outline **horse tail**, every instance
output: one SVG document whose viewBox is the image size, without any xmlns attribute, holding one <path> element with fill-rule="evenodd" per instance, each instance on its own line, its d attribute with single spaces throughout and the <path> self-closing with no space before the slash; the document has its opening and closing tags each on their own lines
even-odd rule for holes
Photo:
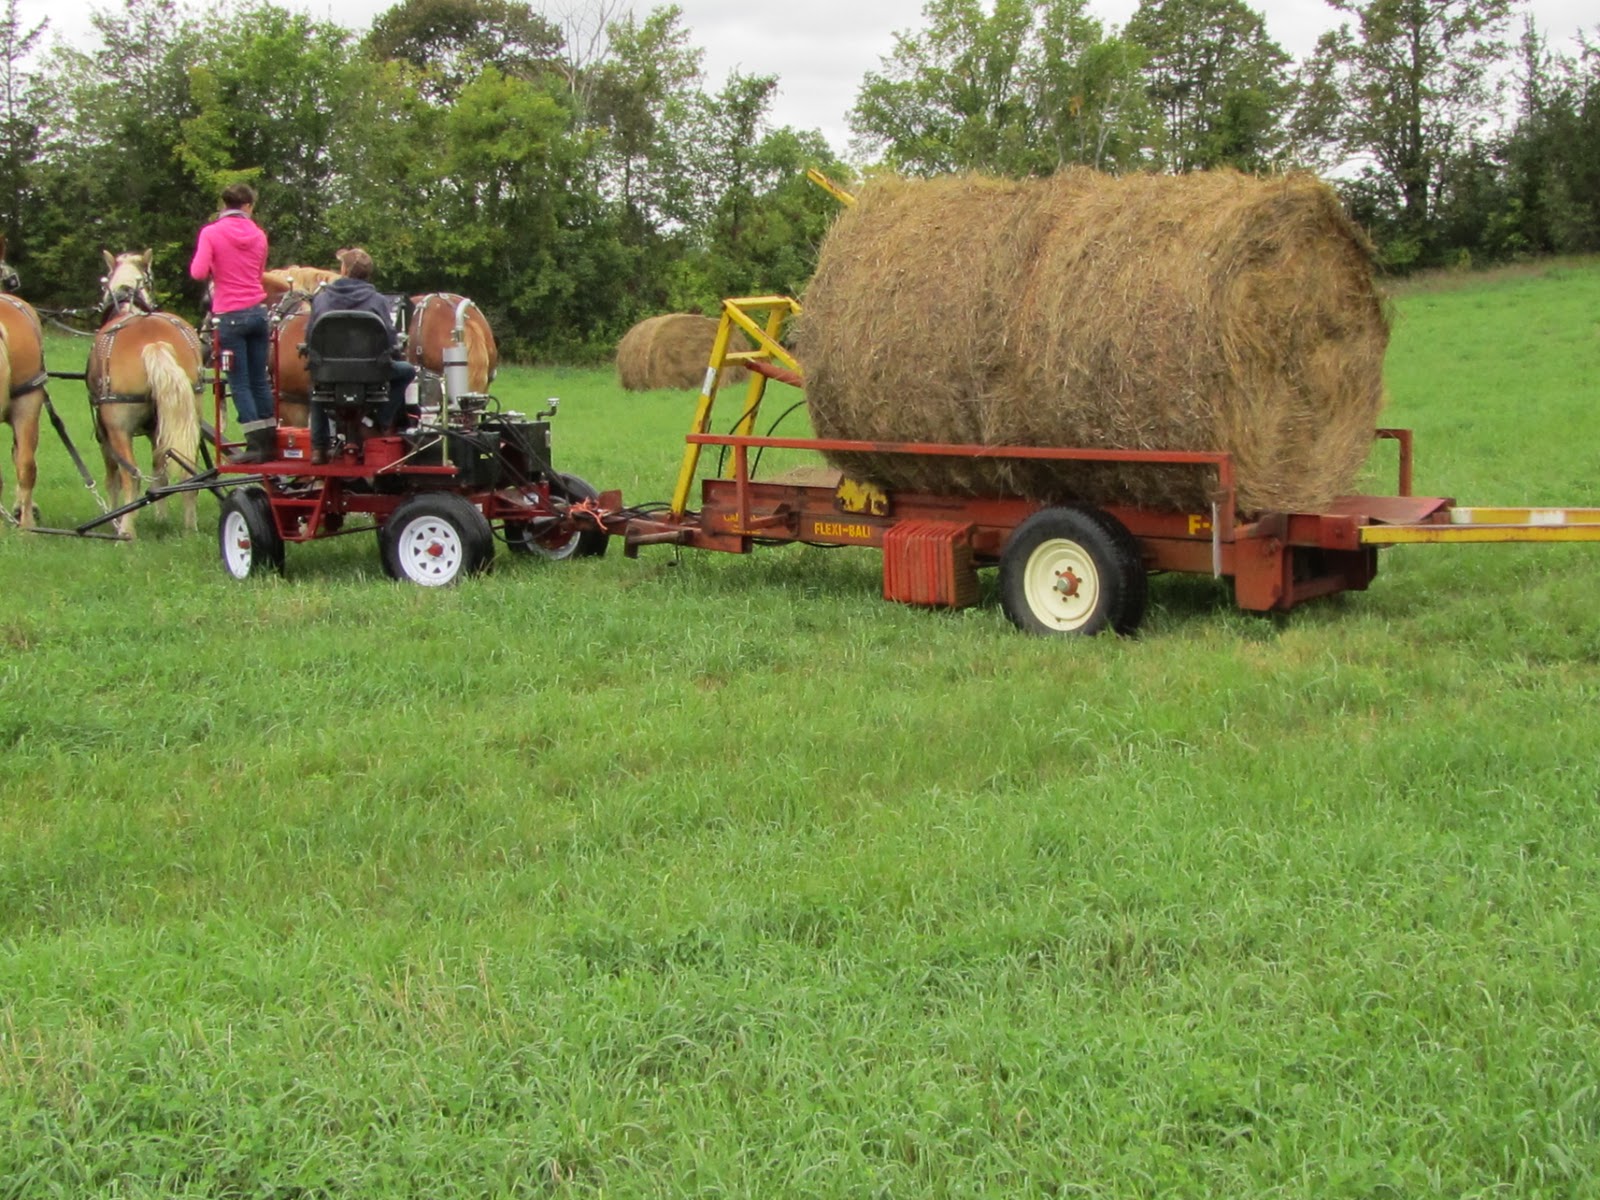
<svg viewBox="0 0 1600 1200">
<path fill-rule="evenodd" d="M 11 398 L 12 376 L 8 339 L 4 326 L 0 324 L 0 416 L 9 412 L 9 405 Z"/>
<path fill-rule="evenodd" d="M 490 370 L 490 358 L 485 329 L 469 320 L 466 325 L 466 334 L 470 385 L 475 392 L 485 392 L 492 377 Z"/>
<path fill-rule="evenodd" d="M 159 472 L 169 450 L 187 464 L 197 463 L 200 434 L 197 411 L 190 378 L 177 361 L 171 345 L 158 341 L 143 348 L 142 359 L 154 403 L 156 419 L 155 458 Z"/>
</svg>

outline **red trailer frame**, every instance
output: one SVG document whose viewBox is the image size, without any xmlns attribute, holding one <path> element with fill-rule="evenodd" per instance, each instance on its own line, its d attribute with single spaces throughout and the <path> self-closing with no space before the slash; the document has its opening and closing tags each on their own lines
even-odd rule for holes
<svg viewBox="0 0 1600 1200">
<path fill-rule="evenodd" d="M 1317 514 L 1269 514 L 1248 522 L 1235 519 L 1234 467 L 1228 454 L 1184 451 L 1126 451 L 858 441 L 689 434 L 689 445 L 729 447 L 732 451 L 733 477 L 703 480 L 701 509 L 678 516 L 631 517 L 607 527 L 624 538 L 626 555 L 635 556 L 641 546 L 667 544 L 745 554 L 759 544 L 793 542 L 835 546 L 869 546 L 884 552 L 884 598 L 938 607 L 960 607 L 976 602 L 975 570 L 1004 562 L 1007 545 L 1026 520 L 1058 506 L 1024 498 L 951 496 L 927 493 L 866 491 L 841 479 L 837 486 L 752 480 L 749 451 L 769 449 L 1192 466 L 1216 471 L 1219 486 L 1209 512 L 1110 506 L 1097 510 L 1111 517 L 1137 541 L 1141 570 L 1204 573 L 1232 579 L 1238 607 L 1254 611 L 1287 611 L 1311 598 L 1367 587 L 1376 574 L 1378 546 L 1363 543 L 1361 529 L 1375 523 L 1415 524 L 1435 520 L 1452 505 L 1447 497 L 1411 497 L 1412 443 L 1410 430 L 1384 429 L 1378 435 L 1400 445 L 1397 496 L 1348 496 Z M 601 507 L 621 508 L 616 493 L 601 496 Z"/>
<path fill-rule="evenodd" d="M 1264 513 L 1245 520 L 1238 515 L 1234 465 L 1228 453 L 967 445 L 752 436 L 767 381 L 803 386 L 798 364 L 778 340 L 783 324 L 800 306 L 787 296 L 726 300 L 671 507 L 665 514 L 641 515 L 623 510 L 619 493 L 602 494 L 596 526 L 624 538 L 627 556 L 658 543 L 745 554 L 758 544 L 791 542 L 878 548 L 884 555 L 884 596 L 904 603 L 953 608 L 977 602 L 976 569 L 1000 566 L 1002 607 L 1020 628 L 1045 633 L 1133 632 L 1143 615 L 1148 572 L 1177 571 L 1232 579 L 1235 602 L 1244 611 L 1284 612 L 1316 597 L 1366 589 L 1377 574 L 1379 548 L 1400 543 L 1600 541 L 1600 508 L 1460 508 L 1450 497 L 1413 495 L 1413 439 L 1410 429 L 1378 428 L 1376 437 L 1398 445 L 1398 481 L 1395 495 L 1349 495 L 1314 513 Z M 884 490 L 836 475 L 828 484 L 750 478 L 750 451 L 768 450 L 1187 466 L 1216 475 L 1209 511 L 1049 503 L 1017 497 L 968 497 Z M 724 365 L 742 364 L 752 372 L 747 401 L 732 434 L 713 435 L 708 428 Z M 686 504 L 702 446 L 732 449 L 732 477 L 703 479 L 699 512 Z M 734 332 L 742 331 L 755 349 L 731 351 Z"/>
</svg>

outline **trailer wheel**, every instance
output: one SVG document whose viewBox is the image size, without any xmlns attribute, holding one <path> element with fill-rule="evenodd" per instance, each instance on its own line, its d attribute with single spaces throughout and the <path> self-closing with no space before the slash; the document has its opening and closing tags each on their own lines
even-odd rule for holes
<svg viewBox="0 0 1600 1200">
<path fill-rule="evenodd" d="M 507 544 L 514 552 L 540 556 L 556 562 L 579 557 L 598 557 L 605 555 L 610 539 L 608 535 L 598 530 L 586 530 L 563 533 L 557 532 L 541 537 L 531 536 L 531 524 L 524 522 L 506 522 L 505 532 Z M 580 476 L 561 473 L 558 477 L 571 500 L 592 500 L 598 497 L 598 491 Z"/>
<path fill-rule="evenodd" d="M 1043 635 L 1094 635 L 1107 628 L 1124 635 L 1134 632 L 1143 616 L 1147 592 L 1146 574 L 1135 538 L 1109 514 L 1082 507 L 1057 507 L 1040 510 L 1017 527 L 1001 552 L 1000 589 L 1002 608 L 1009 619 L 1023 631 Z"/>
<path fill-rule="evenodd" d="M 464 498 L 451 492 L 412 496 L 398 505 L 382 528 L 380 543 L 387 571 L 396 579 L 424 586 L 446 586 L 485 569 L 493 559 L 494 541 L 491 526 L 478 508 Z"/>
<path fill-rule="evenodd" d="M 1083 509 L 1086 515 L 1100 523 L 1120 547 L 1125 566 L 1124 580 L 1125 584 L 1122 612 L 1113 623 L 1113 631 L 1127 637 L 1135 634 L 1142 623 L 1148 606 L 1149 574 L 1144 565 L 1142 549 L 1139 542 L 1122 522 L 1101 509 Z"/>
<path fill-rule="evenodd" d="M 273 517 L 270 502 L 264 490 L 257 485 L 233 491 L 222 504 L 218 530 L 219 553 L 224 568 L 236 579 L 243 580 L 251 576 L 271 573 L 282 574 L 284 567 L 284 545 Z"/>
</svg>

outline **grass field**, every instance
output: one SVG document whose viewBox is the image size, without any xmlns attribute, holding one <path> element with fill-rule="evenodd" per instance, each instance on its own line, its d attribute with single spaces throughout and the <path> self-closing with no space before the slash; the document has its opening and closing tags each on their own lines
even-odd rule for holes
<svg viewBox="0 0 1600 1200">
<path fill-rule="evenodd" d="M 438 595 L 384 581 L 370 534 L 288 549 L 288 578 L 238 585 L 220 571 L 209 497 L 196 538 L 147 513 L 134 546 L 0 535 L 0 1196 L 380 1197 L 597 1196 L 1587 1197 L 1600 1195 L 1600 547 L 1418 547 L 1387 551 L 1374 588 L 1275 619 L 1241 615 L 1212 580 L 1158 577 L 1141 638 L 1037 641 L 1013 632 L 995 603 L 945 615 L 884 604 L 874 554 L 804 548 L 547 564 L 502 556 L 495 573 Z M 1471 501 L 1600 504 L 1600 264 L 1579 262 L 1415 286 L 1399 297 L 1386 421 L 1417 429 L 1419 489 Z M 557 461 L 634 502 L 667 497 L 692 398 L 619 393 L 603 373 L 512 369 L 497 388 L 517 408 L 558 394 Z M 95 505 L 48 434 L 38 501 L 49 525 L 86 520 Z M 79 383 L 54 389 L 81 447 L 93 448 Z M 79 369 L 83 343 L 51 343 L 56 369 Z M 1393 487 L 1391 447 L 1378 450 L 1371 486 Z"/>
</svg>

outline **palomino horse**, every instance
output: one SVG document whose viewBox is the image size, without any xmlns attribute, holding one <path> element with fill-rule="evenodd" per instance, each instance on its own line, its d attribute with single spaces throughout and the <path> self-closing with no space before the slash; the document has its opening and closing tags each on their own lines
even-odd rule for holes
<svg viewBox="0 0 1600 1200">
<path fill-rule="evenodd" d="M 409 339 L 406 352 L 407 359 L 422 368 L 436 374 L 443 374 L 443 351 L 453 342 L 457 310 L 464 298 L 451 292 L 413 296 Z M 491 326 L 475 304 L 466 310 L 465 343 L 468 354 L 468 382 L 470 392 L 485 393 L 498 370 L 498 354 Z"/>
<path fill-rule="evenodd" d="M 200 415 L 197 395 L 202 356 L 199 337 L 193 327 L 173 314 L 157 311 L 149 295 L 150 250 L 140 254 L 104 255 L 109 269 L 102 301 L 102 323 L 89 354 L 86 377 L 107 475 L 107 490 L 114 507 L 132 501 L 136 495 L 132 440 L 137 435 L 149 436 L 153 444 L 153 473 L 158 484 L 166 481 L 169 455 L 178 459 L 180 472 L 198 463 L 200 438 Z M 184 527 L 191 532 L 197 528 L 196 494 L 184 492 Z M 119 533 L 133 537 L 133 516 L 130 512 L 119 519 Z"/>
<path fill-rule="evenodd" d="M 37 315 L 31 306 L 11 293 L 21 284 L 16 274 L 5 261 L 6 239 L 0 235 L 0 420 L 13 426 L 13 462 L 16 470 L 17 516 L 23 529 L 34 525 L 33 493 L 37 475 L 36 461 L 41 413 L 44 405 L 47 376 L 43 356 L 42 329 Z"/>
<path fill-rule="evenodd" d="M 270 302 L 288 293 L 298 292 L 309 295 L 323 284 L 339 277 L 339 271 L 320 268 L 301 266 L 288 266 L 265 272 L 261 280 Z"/>
<path fill-rule="evenodd" d="M 307 363 L 298 348 L 305 340 L 309 311 L 309 298 L 322 284 L 339 277 L 339 271 L 303 266 L 287 266 L 262 273 L 262 283 L 271 309 L 269 317 L 273 334 L 269 351 L 268 371 L 280 421 L 284 425 L 306 425 L 309 409 L 310 378 Z M 212 349 L 212 317 L 208 315 L 202 329 L 207 365 Z"/>
<path fill-rule="evenodd" d="M 273 334 L 269 361 L 270 375 L 280 423 L 287 426 L 306 426 L 308 419 L 311 384 L 307 359 L 300 353 L 300 346 L 305 344 L 310 313 L 310 295 L 303 291 L 291 290 L 277 297 L 271 313 Z"/>
</svg>

